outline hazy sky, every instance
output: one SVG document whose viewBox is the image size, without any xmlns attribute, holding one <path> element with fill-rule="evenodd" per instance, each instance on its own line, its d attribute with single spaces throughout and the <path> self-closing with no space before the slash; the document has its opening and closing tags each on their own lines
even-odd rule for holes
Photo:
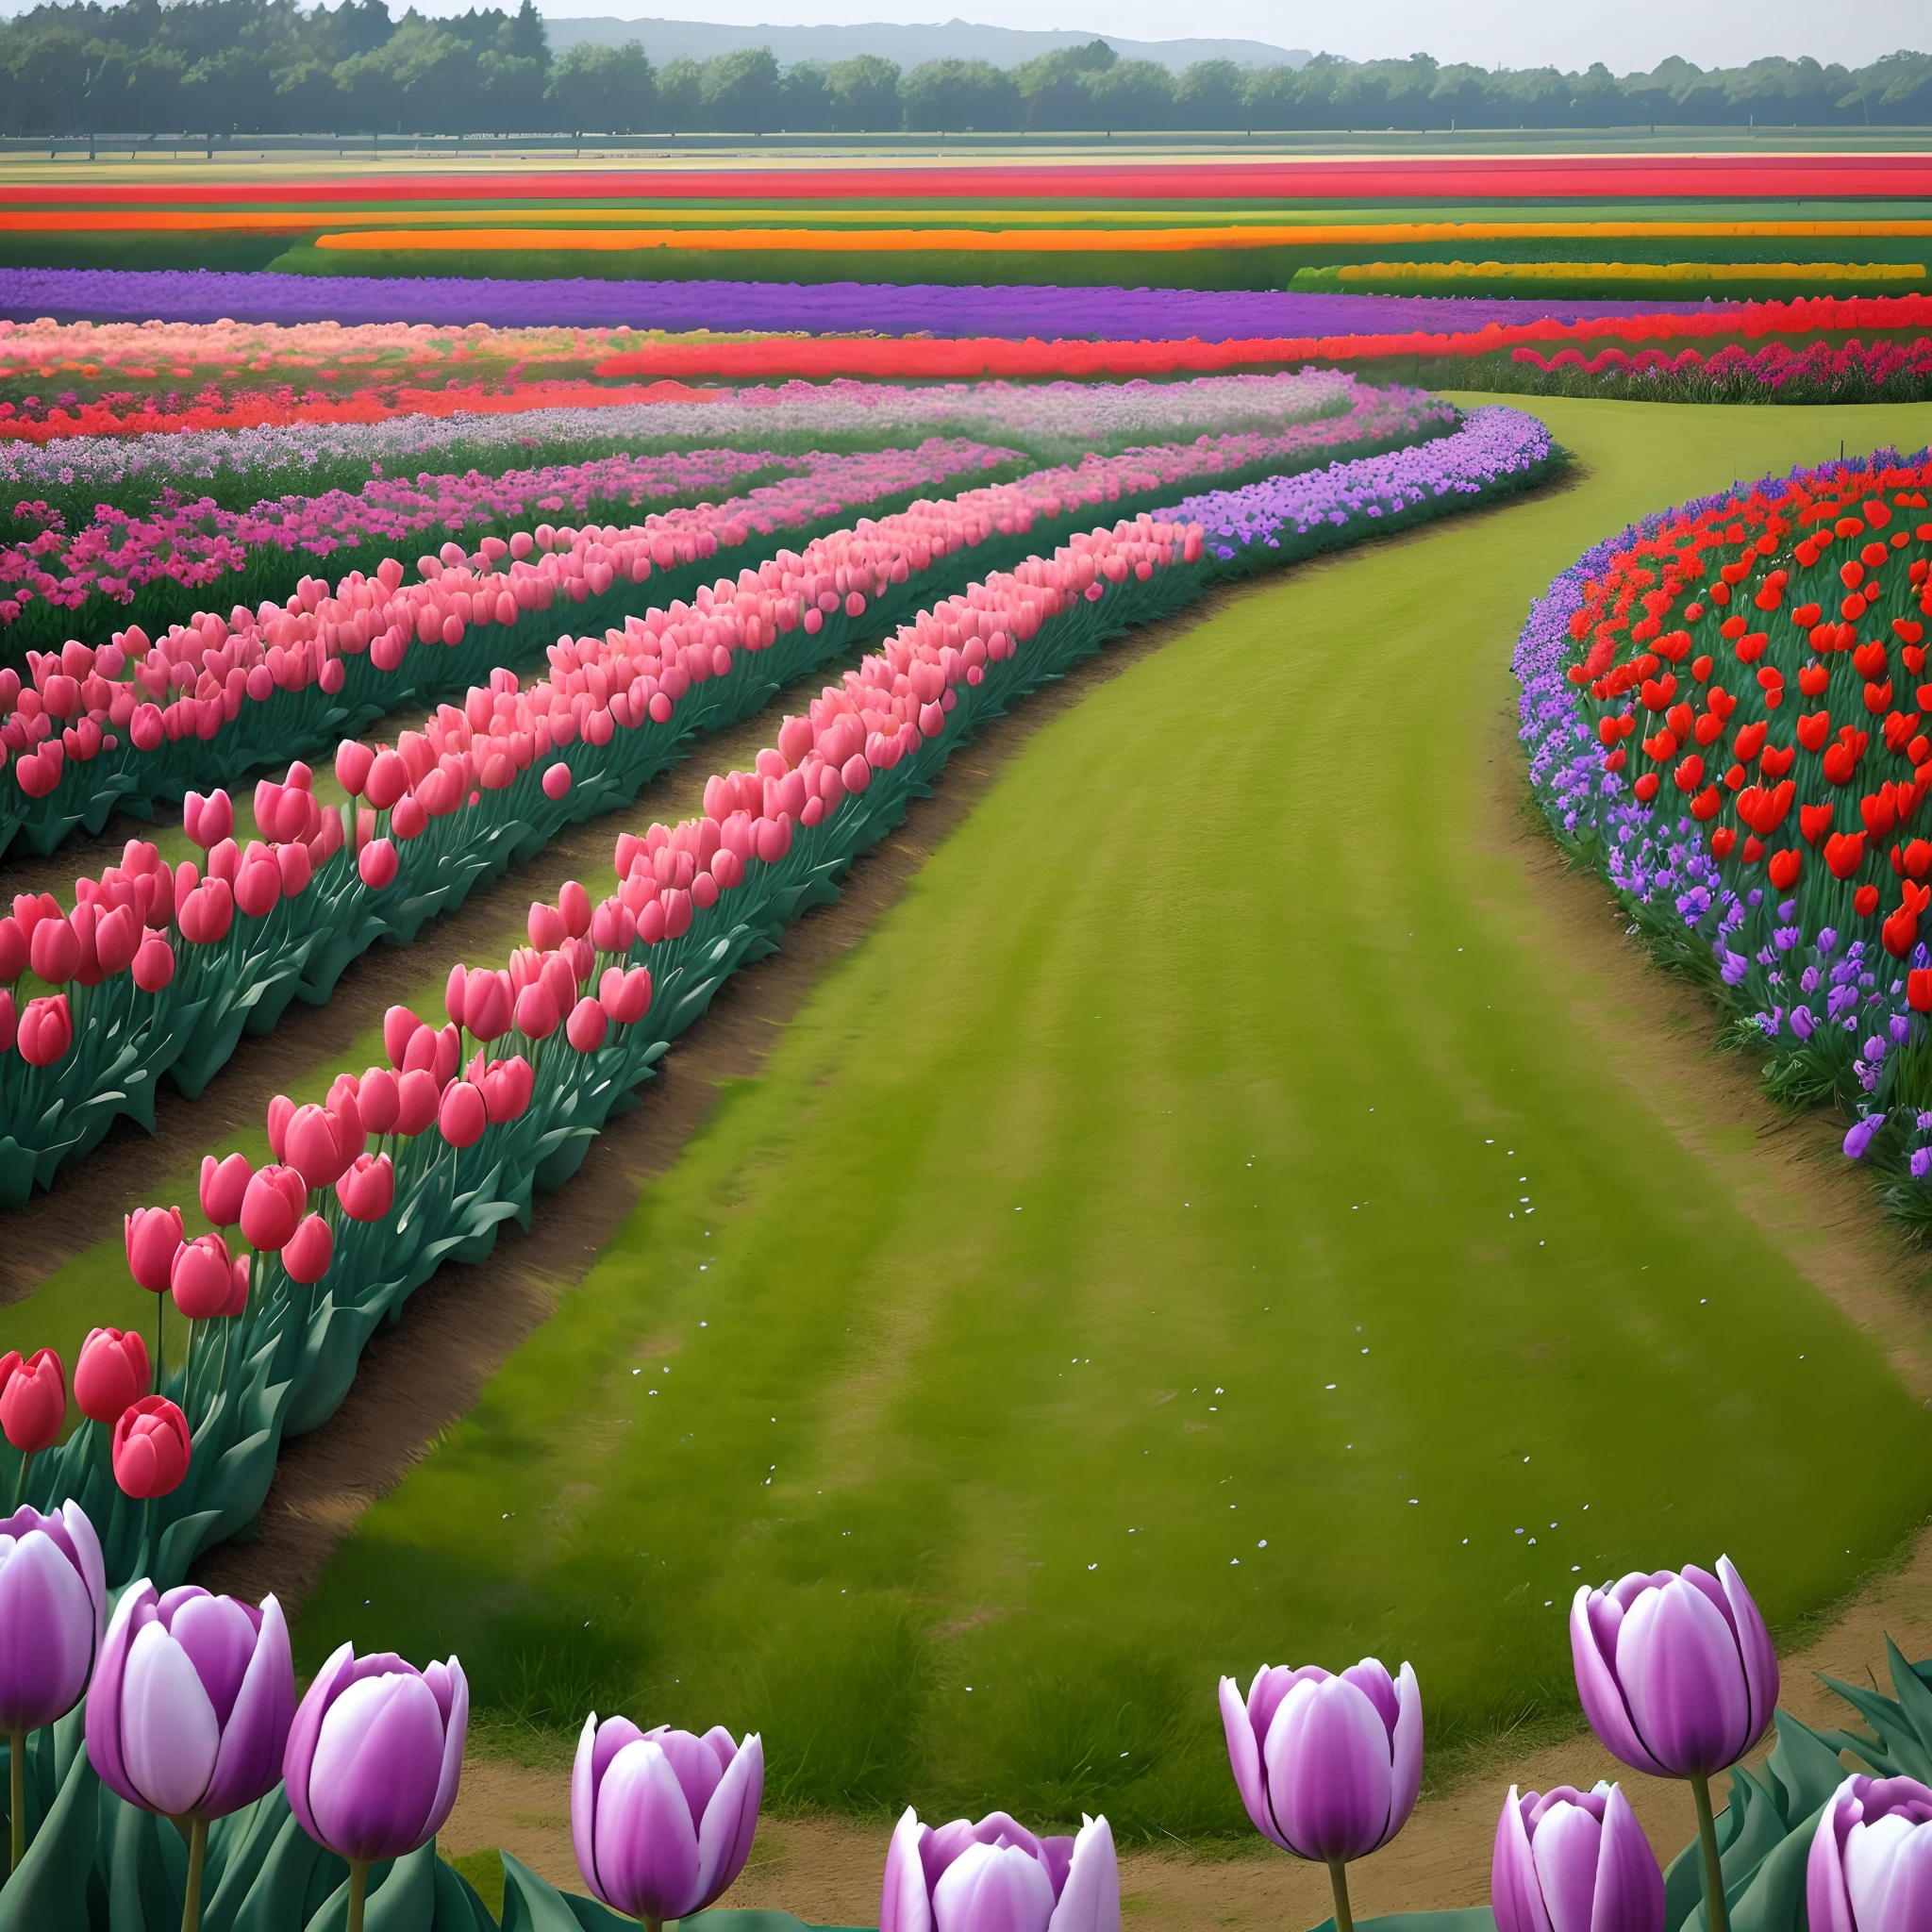
<svg viewBox="0 0 1932 1932">
<path fill-rule="evenodd" d="M 1705 67 L 1737 64 L 1764 53 L 1801 54 L 1857 66 L 1901 47 L 1932 47 L 1932 13 L 1924 0 L 1865 0 L 1857 6 L 1821 6 L 1809 0 L 1620 0 L 1615 7 L 1551 6 L 1548 0 L 1478 0 L 1476 4 L 1447 8 L 1439 0 L 1354 0 L 1345 8 L 1291 0 L 1225 0 L 1178 10 L 1169 0 L 974 0 L 937 7 L 929 0 L 538 0 L 544 12 L 557 15 L 658 16 L 738 24 L 856 24 L 878 19 L 911 24 L 954 16 L 1003 26 L 1088 29 L 1149 40 L 1185 36 L 1232 36 L 1369 58 L 1427 51 L 1441 59 L 1519 67 L 1552 64 L 1574 70 L 1600 58 L 1615 72 L 1645 69 L 1676 53 Z"/>
</svg>

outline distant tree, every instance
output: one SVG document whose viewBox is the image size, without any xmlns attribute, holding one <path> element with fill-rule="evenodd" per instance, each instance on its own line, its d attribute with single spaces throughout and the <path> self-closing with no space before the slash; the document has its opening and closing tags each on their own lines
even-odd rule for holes
<svg viewBox="0 0 1932 1932">
<path fill-rule="evenodd" d="M 1119 62 L 1091 76 L 1088 87 L 1091 107 L 1091 123 L 1104 130 L 1138 131 L 1166 128 L 1174 125 L 1175 109 L 1174 77 L 1169 69 L 1152 60 L 1138 59 Z"/>
<path fill-rule="evenodd" d="M 804 60 L 783 71 L 779 82 L 779 125 L 788 132 L 829 132 L 833 128 L 832 105 L 828 91 L 826 70 L 822 63 Z"/>
<path fill-rule="evenodd" d="M 694 131 L 704 126 L 703 71 L 697 62 L 687 57 L 677 57 L 659 70 L 656 80 L 659 127 L 674 132 Z"/>
<path fill-rule="evenodd" d="M 1247 125 L 1243 92 L 1246 76 L 1235 63 L 1224 58 L 1194 63 L 1179 75 L 1174 87 L 1176 125 L 1184 128 L 1208 130 L 1244 128 Z"/>
<path fill-rule="evenodd" d="M 1115 66 L 1119 57 L 1106 41 L 1097 39 L 1081 46 L 1057 49 L 1010 70 L 1010 77 L 1020 92 L 1025 128 L 1040 130 L 1080 130 L 1095 126 L 1091 80 Z"/>
<path fill-rule="evenodd" d="M 769 47 L 737 50 L 704 62 L 700 99 L 705 126 L 721 131 L 753 133 L 774 132 L 781 124 L 779 67 Z"/>
<path fill-rule="evenodd" d="M 981 61 L 943 59 L 923 63 L 910 71 L 900 85 L 907 128 L 916 131 L 1008 131 L 1020 126 L 1022 108 L 1019 91 L 1010 75 Z"/>
<path fill-rule="evenodd" d="M 653 68 L 640 42 L 631 41 L 619 47 L 575 42 L 553 67 L 543 98 L 553 113 L 547 118 L 575 134 L 589 130 L 620 134 L 646 131 L 655 125 L 656 91 Z"/>
<path fill-rule="evenodd" d="M 824 72 L 832 130 L 842 133 L 897 131 L 904 123 L 904 109 L 900 92 L 901 71 L 897 64 L 875 56 L 864 55 L 835 63 Z"/>
</svg>

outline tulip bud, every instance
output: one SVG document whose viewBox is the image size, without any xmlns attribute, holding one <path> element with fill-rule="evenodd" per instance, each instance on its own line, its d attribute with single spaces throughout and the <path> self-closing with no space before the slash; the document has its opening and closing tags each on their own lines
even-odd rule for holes
<svg viewBox="0 0 1932 1932">
<path fill-rule="evenodd" d="M 1554 1922 L 1568 1924 L 1573 1911 L 1584 1926 L 1616 1927 L 1618 1932 L 1664 1932 L 1665 1900 L 1663 1878 L 1651 1847 L 1621 1789 L 1600 1781 L 1588 1794 L 1564 1787 L 1541 1795 L 1510 1789 L 1500 1817 L 1492 1861 L 1491 1898 L 1497 1932 L 1548 1932 Z"/>
<path fill-rule="evenodd" d="M 412 1069 L 402 1073 L 398 1079 L 399 1111 L 395 1131 L 410 1139 L 425 1131 L 438 1117 L 441 1091 L 432 1072 L 426 1069 Z"/>
<path fill-rule="evenodd" d="M 82 948 L 79 936 L 69 918 L 56 917 L 42 920 L 35 925 L 29 942 L 29 960 L 35 976 L 50 985 L 58 986 L 72 982 L 81 971 Z"/>
<path fill-rule="evenodd" d="M 574 939 L 582 937 L 589 931 L 591 916 L 591 903 L 584 888 L 573 879 L 565 883 L 559 891 L 558 904 L 568 936 Z"/>
<path fill-rule="evenodd" d="M 81 1349 L 74 1377 L 74 1401 L 87 1417 L 109 1427 L 131 1404 L 149 1391 L 151 1377 L 150 1360 L 142 1336 L 109 1327 L 92 1330 Z"/>
<path fill-rule="evenodd" d="M 439 1127 L 446 1142 L 456 1149 L 466 1149 L 480 1140 L 487 1122 L 487 1111 L 483 1094 L 477 1087 L 466 1081 L 453 1081 L 442 1093 L 438 1111 Z"/>
<path fill-rule="evenodd" d="M 541 980 L 525 987 L 518 997 L 514 1012 L 514 1028 L 531 1041 L 541 1041 L 555 1032 L 560 1021 L 557 1001 L 548 988 Z"/>
<path fill-rule="evenodd" d="M 335 1119 L 324 1107 L 309 1105 L 296 1109 L 287 1127 L 285 1159 L 300 1174 L 307 1189 L 311 1191 L 332 1186 L 345 1169 L 352 1155 Z"/>
<path fill-rule="evenodd" d="M 531 945 L 543 953 L 553 951 L 562 944 L 567 935 L 561 912 L 556 908 L 535 901 L 530 907 L 526 925 Z M 15 977 L 0 972 L 0 978 Z"/>
<path fill-rule="evenodd" d="M 131 1500 L 148 1500 L 174 1492 L 187 1476 L 191 1457 L 191 1436 L 182 1411 L 172 1402 L 152 1393 L 134 1402 L 117 1422 L 112 1438 L 111 1458 L 116 1483 Z"/>
<path fill-rule="evenodd" d="M 394 1187 L 393 1166 L 389 1154 L 372 1157 L 365 1153 L 358 1157 L 335 1186 L 345 1214 L 352 1220 L 366 1223 L 381 1220 L 389 1214 L 393 1204 Z"/>
<path fill-rule="evenodd" d="M 278 1252 L 291 1237 L 306 1206 L 307 1189 L 300 1174 L 291 1167 L 272 1164 L 258 1171 L 248 1184 L 242 1208 L 241 1224 L 244 1237 L 258 1252 Z"/>
<path fill-rule="evenodd" d="M 200 1182 L 200 1203 L 204 1215 L 218 1227 L 231 1226 L 239 1221 L 244 1196 L 253 1174 L 250 1164 L 242 1154 L 234 1153 L 218 1162 L 214 1156 L 204 1156 Z"/>
<path fill-rule="evenodd" d="M 572 1047 L 582 1054 L 593 1051 L 603 1043 L 608 1026 L 608 1015 L 598 999 L 585 996 L 575 1007 L 566 1024 L 566 1036 Z"/>
<path fill-rule="evenodd" d="M 178 1206 L 168 1208 L 147 1208 L 137 1209 L 124 1217 L 125 1245 L 129 1272 L 139 1285 L 155 1294 L 168 1291 L 173 1264 L 185 1238 L 181 1213 Z"/>
<path fill-rule="evenodd" d="M 292 1281 L 308 1286 L 321 1279 L 329 1267 L 333 1251 L 333 1234 L 327 1223 L 320 1214 L 311 1213 L 302 1221 L 281 1251 L 283 1265 Z"/>
<path fill-rule="evenodd" d="M 384 1017 L 384 1046 L 392 1066 L 399 1072 L 403 1069 L 404 1056 L 410 1041 L 425 1024 L 408 1007 L 397 1005 L 389 1008 Z"/>
<path fill-rule="evenodd" d="M 67 1407 L 64 1367 L 57 1351 L 42 1347 L 25 1358 L 11 1350 L 0 1358 L 0 1430 L 9 1444 L 25 1456 L 34 1456 L 58 1441 Z"/>
<path fill-rule="evenodd" d="M 572 786 L 573 775 L 570 767 L 560 760 L 550 765 L 543 774 L 541 787 L 546 797 L 553 802 L 558 802 L 568 794 Z"/>
<path fill-rule="evenodd" d="M 358 872 L 364 885 L 372 891 L 381 891 L 392 883 L 399 870 L 399 858 L 393 843 L 388 837 L 373 839 L 363 845 L 358 857 Z"/>
<path fill-rule="evenodd" d="M 0 1626 L 8 1636 L 0 1657 L 0 1732 L 21 1735 L 58 1721 L 81 1699 L 99 1652 L 107 1609 L 103 1557 L 93 1528 L 79 1506 L 70 1500 L 56 1513 L 42 1515 L 28 1505 L 0 1520 Z"/>
<path fill-rule="evenodd" d="M 186 1243 L 175 1257 L 172 1284 L 174 1300 L 180 1313 L 191 1322 L 231 1317 L 242 1313 L 246 1304 L 245 1278 L 238 1297 L 235 1265 L 226 1242 L 219 1234 L 207 1234 Z"/>
<path fill-rule="evenodd" d="M 150 994 L 158 993 L 172 981 L 176 964 L 174 949 L 161 933 L 148 930 L 132 960 L 132 973 L 136 985 L 143 991 Z"/>
<path fill-rule="evenodd" d="M 286 1161 L 287 1131 L 296 1110 L 293 1101 L 284 1093 L 272 1096 L 266 1111 L 266 1127 L 271 1152 L 277 1162 Z"/>
<path fill-rule="evenodd" d="M 1119 1932 L 1120 1915 L 1117 1856 L 1106 1818 L 1086 1818 L 1078 1837 L 1040 1839 L 1005 1814 L 995 1813 L 974 1825 L 962 1820 L 935 1832 L 909 1807 L 897 1824 L 888 1852 L 880 1912 L 881 1924 L 902 1932 Z M 595 1852 L 606 1858 L 601 1830 Z M 611 1850 L 625 1842 L 612 1833 Z M 644 1866 L 647 1883 L 657 1873 Z"/>
<path fill-rule="evenodd" d="M 371 748 L 352 740 L 343 740 L 339 746 L 334 764 L 336 776 L 344 792 L 353 797 L 360 796 L 368 780 L 375 754 Z"/>
<path fill-rule="evenodd" d="M 400 1103 L 398 1078 L 391 1069 L 371 1067 L 364 1072 L 359 1081 L 358 1104 L 365 1132 L 379 1137 L 395 1131 Z"/>
</svg>

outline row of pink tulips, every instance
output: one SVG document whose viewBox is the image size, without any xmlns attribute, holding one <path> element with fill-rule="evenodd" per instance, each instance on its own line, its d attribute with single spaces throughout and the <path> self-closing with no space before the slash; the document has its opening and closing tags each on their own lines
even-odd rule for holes
<svg viewBox="0 0 1932 1932">
<path fill-rule="evenodd" d="M 0 672 L 0 746 L 13 765 L 14 786 L 0 789 L 0 848 L 22 828 L 45 851 L 77 823 L 98 829 L 115 805 L 138 809 L 314 750 L 351 718 L 394 710 L 397 694 L 383 684 L 425 648 L 460 645 L 475 626 L 498 626 L 506 650 L 562 596 L 580 606 L 643 582 L 656 571 L 690 566 L 788 525 L 770 502 L 724 513 L 676 510 L 637 525 L 523 532 L 421 559 L 416 584 L 391 558 L 368 575 L 355 571 L 335 587 L 307 578 L 285 606 L 204 615 L 152 643 L 137 629 L 98 652 L 77 642 L 33 658 L 31 686 L 16 690 L 11 673 Z M 1299 423 L 1268 434 L 1232 434 L 1098 458 L 974 493 L 993 529 L 1024 530 L 1027 519 L 1119 502 L 1122 491 L 1243 479 L 1305 466 L 1333 453 L 1406 443 L 1454 427 L 1454 411 L 1402 391 L 1353 391 L 1349 412 Z M 968 468 L 995 466 L 1005 454 L 974 444 L 929 442 L 918 450 L 847 458 L 846 500 L 872 501 Z M 826 473 L 773 486 L 791 508 L 793 528 L 819 519 L 835 478 Z"/>
<path fill-rule="evenodd" d="M 187 1417 L 192 1448 L 177 1487 L 148 1511 L 116 1513 L 105 1446 L 80 1432 L 16 1475 L 30 1495 L 75 1495 L 107 1516 L 117 1575 L 187 1564 L 197 1547 L 250 1519 L 267 1487 L 281 1435 L 314 1426 L 341 1400 L 366 1334 L 446 1257 L 481 1256 L 506 1214 L 526 1212 L 531 1188 L 567 1179 L 594 1131 L 742 958 L 756 956 L 856 855 L 886 832 L 972 723 L 1093 647 L 1107 631 L 1199 593 L 1200 530 L 1144 519 L 1092 533 L 974 585 L 923 613 L 780 729 L 751 770 L 715 775 L 700 816 L 617 841 L 618 891 L 596 906 L 575 886 L 529 911 L 528 944 L 500 968 L 450 973 L 441 1024 L 396 1008 L 384 1024 L 388 1064 L 339 1075 L 310 1107 L 276 1100 L 267 1115 L 271 1163 L 257 1171 L 237 1155 L 203 1163 L 201 1207 L 212 1231 L 194 1237 L 175 1208 L 142 1209 L 127 1222 L 129 1269 L 145 1289 L 172 1296 L 194 1337 L 183 1362 L 153 1385 Z M 220 878 L 189 889 L 225 902 L 237 891 Z M 48 916 L 26 941 L 47 950 Z"/>
<path fill-rule="evenodd" d="M 256 818 L 264 839 L 239 849 L 225 793 L 188 794 L 185 826 L 208 858 L 167 872 L 152 846 L 135 841 L 99 881 L 80 881 L 71 914 L 50 898 L 23 899 L 0 924 L 0 986 L 30 969 L 48 990 L 32 999 L 0 990 L 0 1094 L 12 1119 L 50 1124 L 25 1152 L 13 1199 L 83 1156 L 114 1117 L 90 1099 L 149 1120 L 155 1081 L 164 1073 L 193 1094 L 233 1050 L 244 1024 L 264 1030 L 294 994 L 323 999 L 345 963 L 379 937 L 409 942 L 425 919 L 571 823 L 627 800 L 693 728 L 747 713 L 775 682 L 762 660 L 782 641 L 778 662 L 794 674 L 863 634 L 885 604 L 908 602 L 934 572 L 958 579 L 974 551 L 1023 552 L 1041 523 L 1064 525 L 1094 500 L 1143 500 L 1184 480 L 1275 459 L 1274 439 L 1230 438 L 1140 452 L 977 489 L 832 534 L 605 633 L 553 645 L 549 676 L 525 689 L 505 670 L 382 751 L 346 741 L 337 755 L 336 774 L 355 802 L 340 814 L 318 805 L 306 766 L 256 790 Z M 70 983 L 87 991 L 92 1027 L 77 1034 Z"/>
</svg>

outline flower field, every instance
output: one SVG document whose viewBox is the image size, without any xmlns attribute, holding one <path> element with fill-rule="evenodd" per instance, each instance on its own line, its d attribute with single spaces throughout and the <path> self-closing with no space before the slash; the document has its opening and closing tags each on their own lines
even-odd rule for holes
<svg viewBox="0 0 1932 1932">
<path fill-rule="evenodd" d="M 1932 406 L 1922 156 L 1479 158 L 516 168 L 0 164 L 0 1720 L 4 1932 L 561 1932 L 641 1923 L 891 1932 L 1121 1932 L 1156 1844 L 1220 1846 L 1190 1877 L 1189 1923 L 1245 1923 L 1215 1894 L 1234 1846 L 1265 1857 L 1272 1923 L 1438 1932 L 1894 1932 L 1932 1830 L 1932 1726 L 1905 1651 L 1837 1712 L 1792 1701 L 1794 1628 L 1896 1557 L 1926 1514 L 1930 1403 L 1904 1262 L 1872 1262 L 1872 1177 L 1907 1222 L 1932 1222 Z M 1720 1130 L 1683 1042 L 1706 993 L 1780 1105 L 1828 1122 L 1828 1162 Z M 1505 1731 L 1541 1769 L 1484 1798 L 1483 1845 L 1391 1890 L 1395 1846 L 1453 1829 L 1438 1789 L 1491 1775 Z M 826 1890 L 755 1841 L 769 1816 L 864 1853 Z M 1605 953 L 1602 892 L 1677 979 Z M 1566 877 L 1522 814 L 1525 787 L 1580 872 Z"/>
</svg>

